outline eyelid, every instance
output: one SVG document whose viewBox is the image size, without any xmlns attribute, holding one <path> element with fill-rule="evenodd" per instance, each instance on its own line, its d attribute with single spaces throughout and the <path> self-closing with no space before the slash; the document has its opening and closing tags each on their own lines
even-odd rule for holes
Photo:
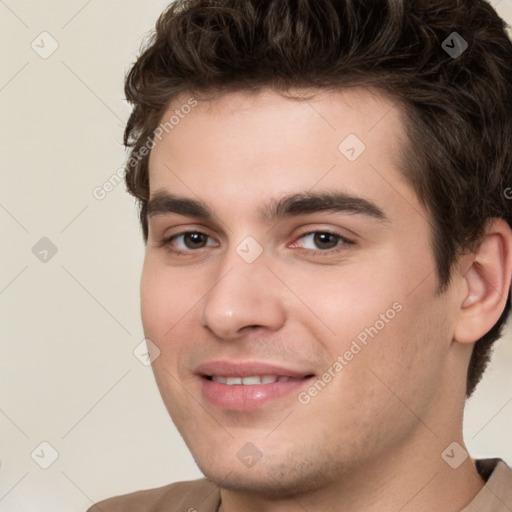
<svg viewBox="0 0 512 512">
<path fill-rule="evenodd" d="M 182 222 L 184 223 L 174 224 L 171 226 L 164 224 L 159 228 L 154 229 L 153 235 L 153 239 L 158 243 L 167 241 L 177 236 L 192 233 L 199 233 L 209 237 L 210 238 L 217 238 L 211 234 L 212 230 L 207 226 L 200 224 Z"/>
</svg>

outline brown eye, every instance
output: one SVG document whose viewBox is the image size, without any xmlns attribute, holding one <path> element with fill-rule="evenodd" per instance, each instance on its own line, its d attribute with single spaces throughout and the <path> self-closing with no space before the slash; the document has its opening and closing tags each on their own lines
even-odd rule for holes
<svg viewBox="0 0 512 512">
<path fill-rule="evenodd" d="M 313 240 L 316 246 L 320 249 L 331 249 L 337 246 L 340 238 L 330 233 L 326 233 L 318 232 L 313 235 L 314 236 Z"/>
<path fill-rule="evenodd" d="M 213 239 L 205 233 L 199 232 L 183 232 L 162 240 L 162 245 L 174 252 L 188 252 L 192 253 L 196 250 L 200 250 L 204 248 L 214 246 L 216 245 Z"/>
<path fill-rule="evenodd" d="M 190 249 L 195 249 L 204 247 L 207 241 L 208 236 L 202 233 L 187 233 L 183 235 L 183 239 L 186 246 Z"/>
<path fill-rule="evenodd" d="M 299 237 L 300 242 L 300 246 L 304 249 L 329 252 L 341 246 L 353 244 L 353 242 L 338 234 L 321 231 L 317 231 L 306 233 Z"/>
</svg>

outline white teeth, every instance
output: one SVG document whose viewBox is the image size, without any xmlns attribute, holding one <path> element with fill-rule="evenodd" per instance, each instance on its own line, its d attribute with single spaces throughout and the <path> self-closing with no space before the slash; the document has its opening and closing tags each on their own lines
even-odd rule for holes
<svg viewBox="0 0 512 512">
<path fill-rule="evenodd" d="M 229 385 L 238 385 L 242 384 L 242 379 L 238 377 L 232 377 L 226 379 L 226 384 Z"/>
<path fill-rule="evenodd" d="M 262 383 L 261 378 L 257 376 L 252 376 L 254 377 L 246 377 L 242 378 L 242 381 L 243 385 L 249 385 L 260 384 Z"/>
<path fill-rule="evenodd" d="M 249 385 L 268 384 L 277 382 L 287 382 L 293 379 L 289 377 L 279 377 L 275 375 L 266 375 L 264 376 L 250 376 L 241 378 L 239 377 L 234 377 L 212 376 L 211 379 L 212 381 L 228 385 Z"/>
</svg>

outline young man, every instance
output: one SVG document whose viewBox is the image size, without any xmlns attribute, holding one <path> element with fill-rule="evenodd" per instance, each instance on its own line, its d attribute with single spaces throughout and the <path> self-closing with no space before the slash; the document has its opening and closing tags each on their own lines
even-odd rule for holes
<svg viewBox="0 0 512 512">
<path fill-rule="evenodd" d="M 110 499 L 91 508 L 90 512 L 189 512 L 380 511 L 494 512 L 512 510 L 512 470 L 500 459 L 473 461 L 463 445 L 462 420 L 465 398 L 474 391 L 510 310 L 509 294 L 512 271 L 512 214 L 509 189 L 512 183 L 512 45 L 502 20 L 485 0 L 374 0 L 186 0 L 174 2 L 157 22 L 156 34 L 127 77 L 125 93 L 134 107 L 124 139 L 132 149 L 126 175 L 129 190 L 140 202 L 146 254 L 141 283 L 142 318 L 156 380 L 169 413 L 206 478 Z"/>
</svg>

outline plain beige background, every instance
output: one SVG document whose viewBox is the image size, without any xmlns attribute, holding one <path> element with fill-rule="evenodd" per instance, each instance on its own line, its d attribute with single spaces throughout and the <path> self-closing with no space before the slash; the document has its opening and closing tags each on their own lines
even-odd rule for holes
<svg viewBox="0 0 512 512">
<path fill-rule="evenodd" d="M 151 371 L 132 353 L 144 338 L 139 317 L 138 286 L 143 250 L 134 202 L 125 192 L 123 183 L 111 188 L 103 199 L 95 199 L 93 191 L 107 182 L 123 164 L 122 130 L 130 110 L 123 99 L 123 77 L 136 55 L 143 35 L 150 30 L 167 1 L 44 1 L 0 0 L 1 63 L 0 70 L 1 145 L 0 220 L 2 237 L 0 285 L 0 512 L 65 512 L 85 510 L 92 502 L 112 495 L 202 476 L 163 407 Z M 491 369 L 467 409 L 465 432 L 468 445 L 474 457 L 500 456 L 512 465 L 512 342 L 510 334 L 498 344 Z M 512 23 L 512 0 L 495 1 L 498 10 Z"/>
</svg>

